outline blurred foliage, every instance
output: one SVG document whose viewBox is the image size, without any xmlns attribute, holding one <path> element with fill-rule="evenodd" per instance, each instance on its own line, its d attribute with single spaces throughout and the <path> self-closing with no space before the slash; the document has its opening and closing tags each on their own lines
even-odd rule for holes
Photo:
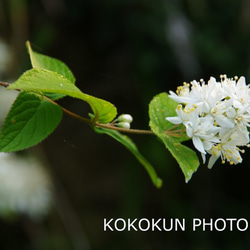
<svg viewBox="0 0 250 250">
<path fill-rule="evenodd" d="M 154 95 L 164 91 L 173 90 L 184 81 L 203 78 L 207 80 L 210 75 L 217 77 L 225 72 L 228 76 L 243 75 L 250 79 L 250 5 L 248 0 L 169 0 L 161 1 L 139 0 L 53 0 L 0 0 L 0 23 L 1 37 L 11 46 L 12 60 L 5 78 L 12 80 L 29 67 L 25 46 L 26 39 L 32 41 L 35 49 L 62 60 L 72 69 L 77 80 L 76 85 L 85 92 L 108 100 L 116 105 L 120 113 L 130 113 L 134 117 L 133 128 L 148 128 L 148 104 Z M 216 164 L 211 171 L 202 165 L 188 184 L 184 183 L 181 171 L 160 143 L 155 142 L 155 138 L 135 136 L 133 138 L 141 150 L 149 159 L 156 162 L 159 174 L 165 182 L 162 189 L 158 190 L 152 185 L 143 169 L 124 149 L 105 136 L 99 136 L 77 122 L 65 117 L 59 128 L 41 146 L 50 165 L 51 170 L 66 191 L 68 199 L 62 197 L 62 190 L 57 191 L 57 204 L 62 205 L 62 201 L 69 200 L 72 208 L 63 213 L 69 223 L 64 224 L 56 209 L 42 222 L 32 222 L 25 218 L 18 219 L 15 223 L 2 221 L 0 227 L 0 232 L 5 236 L 0 239 L 0 249 L 85 249 L 76 246 L 74 239 L 81 239 L 81 230 L 70 230 L 70 222 L 78 221 L 84 229 L 92 250 L 133 249 L 250 249 L 249 232 L 226 231 L 222 232 L 192 232 L 191 228 L 183 232 L 103 232 L 103 219 L 112 217 L 135 218 L 185 218 L 189 221 L 193 218 L 245 218 L 249 220 L 250 200 L 248 193 L 249 165 L 249 149 L 243 156 L 243 164 L 232 166 Z M 88 107 L 66 98 L 61 104 L 80 114 L 88 113 Z M 72 210 L 77 214 L 76 221 Z"/>
</svg>

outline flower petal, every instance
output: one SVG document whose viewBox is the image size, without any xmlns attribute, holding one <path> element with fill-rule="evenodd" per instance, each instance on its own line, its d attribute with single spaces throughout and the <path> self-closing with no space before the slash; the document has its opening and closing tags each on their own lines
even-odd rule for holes
<svg viewBox="0 0 250 250">
<path fill-rule="evenodd" d="M 212 155 L 209 159 L 208 166 L 206 166 L 210 169 L 211 169 L 219 157 L 219 156 Z"/>
<path fill-rule="evenodd" d="M 196 148 L 198 150 L 202 153 L 206 154 L 206 152 L 205 152 L 203 144 L 200 138 L 196 136 L 193 136 L 192 140 L 194 145 Z"/>
<path fill-rule="evenodd" d="M 182 119 L 181 121 L 180 117 L 176 116 L 177 117 L 168 117 L 165 119 L 174 124 L 178 124 L 182 123 Z"/>
</svg>

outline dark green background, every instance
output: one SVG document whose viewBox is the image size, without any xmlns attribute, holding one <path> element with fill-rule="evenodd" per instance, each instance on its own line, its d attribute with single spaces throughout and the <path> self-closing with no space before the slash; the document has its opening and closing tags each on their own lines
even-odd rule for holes
<svg viewBox="0 0 250 250">
<path fill-rule="evenodd" d="M 107 100 L 115 104 L 119 113 L 129 113 L 134 117 L 133 128 L 148 129 L 148 105 L 154 95 L 174 89 L 184 81 L 203 78 L 207 81 L 211 75 L 219 79 L 219 74 L 226 74 L 230 77 L 243 75 L 250 80 L 250 4 L 248 0 L 150 0 L 28 0 L 0 0 L 0 34 L 11 47 L 15 56 L 6 75 L 6 79 L 16 79 L 22 72 L 30 67 L 24 41 L 30 40 L 35 50 L 62 60 L 71 68 L 77 80 L 77 85 L 82 91 Z M 39 146 L 48 161 L 57 184 L 56 199 L 57 204 L 65 209 L 63 214 L 74 227 L 63 225 L 57 210 L 53 209 L 49 216 L 39 222 L 33 222 L 25 218 L 20 218 L 12 223 L 2 220 L 0 226 L 0 249 L 89 249 L 81 247 L 74 247 L 72 242 L 82 244 L 87 240 L 92 250 L 117 250 L 138 249 L 142 250 L 169 249 L 190 249 L 194 250 L 221 249 L 250 249 L 250 229 L 245 232 L 231 231 L 218 232 L 202 231 L 193 232 L 189 226 L 185 232 L 103 232 L 103 218 L 184 218 L 189 222 L 194 218 L 243 218 L 250 219 L 249 176 L 250 178 L 249 149 L 243 156 L 243 163 L 235 166 L 216 164 L 211 171 L 202 164 L 189 183 L 185 183 L 183 174 L 175 161 L 155 137 L 138 135 L 132 137 L 142 152 L 153 163 L 164 182 L 163 186 L 159 191 L 153 186 L 143 168 L 125 148 L 104 135 L 97 135 L 87 126 L 68 117 L 64 117 L 63 121 L 55 132 Z M 86 116 L 90 108 L 80 101 L 66 98 L 59 103 L 75 112 Z"/>
</svg>

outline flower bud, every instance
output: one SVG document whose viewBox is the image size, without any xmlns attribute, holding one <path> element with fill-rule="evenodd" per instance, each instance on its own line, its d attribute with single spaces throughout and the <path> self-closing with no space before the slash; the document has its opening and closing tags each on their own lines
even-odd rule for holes
<svg viewBox="0 0 250 250">
<path fill-rule="evenodd" d="M 130 123 L 128 122 L 118 122 L 120 123 L 116 123 L 116 126 L 121 128 L 130 129 Z"/>
<path fill-rule="evenodd" d="M 123 114 L 119 116 L 116 120 L 116 121 L 120 122 L 124 122 L 131 123 L 133 120 L 132 116 L 128 114 Z"/>
</svg>

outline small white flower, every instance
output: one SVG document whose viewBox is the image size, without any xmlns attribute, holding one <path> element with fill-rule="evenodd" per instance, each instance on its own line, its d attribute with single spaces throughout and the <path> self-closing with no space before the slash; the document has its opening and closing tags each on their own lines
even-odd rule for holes
<svg viewBox="0 0 250 250">
<path fill-rule="evenodd" d="M 233 104 L 235 108 L 239 108 L 246 104 L 249 108 L 250 101 L 249 96 L 250 98 L 250 90 L 249 85 L 246 85 L 245 78 L 246 77 L 240 77 L 237 82 L 235 81 L 237 80 L 229 79 L 224 75 L 223 77 L 222 75 L 222 80 L 221 84 L 224 91 L 227 95 L 228 96 L 233 100 Z"/>
<path fill-rule="evenodd" d="M 214 118 L 215 121 L 217 125 L 222 126 L 220 127 L 233 128 L 235 125 L 233 119 L 230 117 L 236 113 L 232 111 L 232 100 L 225 100 L 217 103 L 211 110 L 211 114 Z M 235 110 L 234 108 L 233 110 Z"/>
<path fill-rule="evenodd" d="M 209 152 L 211 155 L 210 160 L 209 158 L 208 168 L 212 168 L 212 167 L 219 157 L 221 157 L 222 163 L 225 163 L 225 161 L 228 161 L 231 165 L 240 163 L 242 162 L 242 158 L 241 158 L 239 146 L 244 146 L 250 140 L 244 140 L 246 139 L 242 137 L 236 132 L 235 131 L 228 139 L 228 135 L 225 135 L 225 136 L 221 138 L 221 143 L 214 146 L 213 146 Z"/>
<path fill-rule="evenodd" d="M 193 143 L 194 145 L 201 153 L 206 154 L 206 151 L 210 149 L 213 145 L 214 144 L 219 142 L 217 135 L 220 130 L 220 128 L 215 126 L 213 126 L 212 122 L 209 116 L 207 117 L 197 119 L 196 123 L 193 123 L 189 128 L 190 132 L 189 133 L 190 137 L 192 137 Z"/>
<path fill-rule="evenodd" d="M 183 109 L 183 107 L 182 105 L 178 105 L 176 111 L 178 116 L 174 117 L 168 117 L 165 119 L 175 124 L 182 124 L 180 123 L 187 124 L 185 123 L 192 121 L 190 120 L 195 120 L 198 116 L 197 110 L 195 108 L 191 109 Z"/>
</svg>

